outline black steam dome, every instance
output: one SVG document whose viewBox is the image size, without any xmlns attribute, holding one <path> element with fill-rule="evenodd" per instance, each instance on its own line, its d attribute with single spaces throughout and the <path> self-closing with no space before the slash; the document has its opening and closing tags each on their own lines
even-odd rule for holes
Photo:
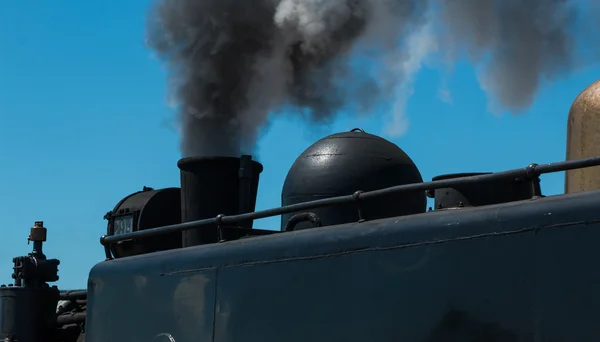
<svg viewBox="0 0 600 342">
<path fill-rule="evenodd" d="M 407 154 L 396 145 L 380 137 L 366 133 L 358 128 L 350 132 L 331 135 L 320 140 L 311 146 L 298 157 L 287 175 L 282 192 L 282 206 L 343 195 L 350 195 L 359 190 L 366 192 L 393 186 L 415 183 L 423 181 L 419 170 Z M 362 218 L 369 220 L 426 212 L 426 197 L 423 191 L 400 193 L 374 199 L 361 200 Z M 306 221 L 296 225 L 295 230 L 313 227 L 318 220 L 323 226 L 355 222 L 359 220 L 357 206 L 352 204 L 320 208 L 311 210 L 319 219 L 305 213 L 304 218 L 312 217 L 312 223 Z M 290 218 L 298 213 L 282 215 L 282 231 L 287 224 Z"/>
</svg>

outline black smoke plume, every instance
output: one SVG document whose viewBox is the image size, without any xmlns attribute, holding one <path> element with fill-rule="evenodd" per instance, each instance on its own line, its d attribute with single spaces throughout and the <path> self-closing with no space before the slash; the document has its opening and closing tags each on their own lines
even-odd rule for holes
<svg viewBox="0 0 600 342">
<path fill-rule="evenodd" d="M 421 66 L 423 59 L 434 53 L 455 57 L 465 50 L 473 61 L 482 65 L 481 85 L 502 108 L 517 111 L 529 106 L 541 82 L 573 67 L 575 53 L 573 30 L 576 14 L 572 3 L 564 0 L 223 0 L 161 0 L 154 4 L 149 16 L 148 43 L 169 66 L 171 87 L 179 110 L 183 155 L 232 155 L 252 152 L 261 129 L 271 114 L 295 112 L 315 122 L 330 122 L 342 109 L 367 113 L 387 102 L 394 117 L 392 131 L 400 132 L 406 98 L 411 91 L 410 78 Z M 370 70 L 371 65 L 382 66 Z"/>
<path fill-rule="evenodd" d="M 154 6 L 150 16 L 148 42 L 170 66 L 172 87 L 178 104 L 182 129 L 182 154 L 187 155 L 238 155 L 242 152 L 251 152 L 254 147 L 260 127 L 264 124 L 269 114 L 286 108 L 295 110 L 318 122 L 328 121 L 344 107 L 352 105 L 365 110 L 377 102 L 377 97 L 389 94 L 375 78 L 350 64 L 353 51 L 372 53 L 374 57 L 383 56 L 386 50 L 393 50 L 409 22 L 423 13 L 423 8 L 411 3 L 386 0 L 251 0 L 162 0 Z"/>
</svg>

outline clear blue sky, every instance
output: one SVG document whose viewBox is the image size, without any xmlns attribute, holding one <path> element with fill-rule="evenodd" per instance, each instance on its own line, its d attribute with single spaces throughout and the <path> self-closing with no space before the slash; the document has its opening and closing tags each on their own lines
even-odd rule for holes
<svg viewBox="0 0 600 342">
<path fill-rule="evenodd" d="M 180 186 L 176 162 L 180 157 L 172 110 L 166 106 L 166 73 L 144 45 L 144 27 L 147 2 L 106 0 L 92 2 L 66 0 L 29 2 L 7 1 L 0 4 L 0 214 L 1 220 L 0 282 L 10 282 L 12 257 L 29 253 L 26 241 L 29 228 L 35 220 L 43 220 L 49 230 L 46 255 L 61 259 L 59 287 L 84 289 L 90 267 L 104 258 L 99 238 L 105 232 L 106 222 L 102 218 L 122 197 L 145 186 L 159 187 Z M 565 156 L 566 119 L 571 102 L 579 92 L 598 78 L 600 68 L 589 68 L 542 87 L 533 106 L 520 116 L 489 114 L 485 95 L 479 87 L 474 70 L 468 63 L 459 61 L 447 86 L 452 92 L 453 104 L 440 101 L 437 92 L 442 76 L 441 71 L 424 68 L 417 76 L 407 110 L 410 127 L 404 135 L 394 141 L 412 157 L 426 179 L 442 173 L 499 170 L 524 166 L 532 162 L 542 163 L 563 160 Z M 259 192 L 258 209 L 280 205 L 280 190 L 287 171 L 297 156 L 315 140 L 330 133 L 348 130 L 357 125 L 375 134 L 381 130 L 381 122 L 375 119 L 340 118 L 332 127 L 317 128 L 291 120 L 275 120 L 260 141 L 259 158 L 265 167 Z M 564 175 L 543 177 L 542 188 L 547 195 L 563 192 Z M 279 218 L 258 221 L 255 226 L 278 230 Z"/>
</svg>

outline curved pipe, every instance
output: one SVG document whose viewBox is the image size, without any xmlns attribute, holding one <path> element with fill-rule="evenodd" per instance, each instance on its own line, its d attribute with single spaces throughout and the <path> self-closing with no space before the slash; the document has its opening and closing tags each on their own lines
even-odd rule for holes
<svg viewBox="0 0 600 342">
<path fill-rule="evenodd" d="M 63 326 L 63 325 L 79 323 L 85 322 L 86 318 L 86 313 L 84 312 L 79 312 L 81 313 L 68 314 L 62 315 L 57 317 L 57 326 Z"/>
<path fill-rule="evenodd" d="M 61 291 L 59 297 L 59 299 L 64 300 L 85 299 L 87 298 L 87 291 L 85 290 L 69 290 L 67 291 Z"/>
<path fill-rule="evenodd" d="M 299 213 L 292 216 L 288 221 L 285 227 L 285 231 L 293 231 L 298 223 L 305 222 L 311 222 L 314 227 L 321 227 L 322 223 L 318 216 L 314 213 L 310 212 L 306 212 L 302 213 Z"/>
</svg>

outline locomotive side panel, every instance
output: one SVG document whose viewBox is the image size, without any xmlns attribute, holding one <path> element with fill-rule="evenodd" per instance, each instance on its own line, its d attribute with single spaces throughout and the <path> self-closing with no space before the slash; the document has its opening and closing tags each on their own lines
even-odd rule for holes
<svg viewBox="0 0 600 342">
<path fill-rule="evenodd" d="M 395 249 L 366 251 L 279 263 L 261 263 L 220 270 L 215 332 L 217 342 L 248 341 L 425 341 L 431 342 L 464 341 L 582 341 L 599 339 L 600 335 L 595 312 L 600 309 L 600 297 L 596 295 L 600 280 L 600 274 L 585 267 L 592 260 L 600 258 L 600 251 L 595 246 L 600 238 L 600 228 L 596 222 L 512 231 L 505 235 L 464 238 L 438 244 L 399 247 Z M 242 279 L 254 279 L 241 286 Z"/>
<path fill-rule="evenodd" d="M 493 237 L 436 244 L 366 251 L 281 263 L 257 264 L 220 270 L 219 280 L 217 320 L 215 341 L 222 342 L 244 341 L 357 341 L 449 341 L 475 338 L 479 341 L 517 341 L 516 337 L 530 330 L 533 311 L 533 232 L 520 235 Z M 238 285 L 244 279 L 253 279 L 242 286 Z"/>
<path fill-rule="evenodd" d="M 600 238 L 600 225 L 597 218 L 586 218 L 586 212 L 579 212 L 573 225 L 551 226 L 539 232 L 536 245 L 536 260 L 535 264 L 536 282 L 534 327 L 539 333 L 539 341 L 592 341 L 600 340 L 600 324 L 598 324 L 598 312 L 600 312 L 600 296 L 597 291 L 600 286 L 600 273 L 596 271 L 594 265 L 600 258 L 600 249 L 598 245 Z"/>
<path fill-rule="evenodd" d="M 98 263 L 90 273 L 87 331 L 89 341 L 149 341 L 160 333 L 168 333 L 176 341 L 262 342 L 401 341 L 578 341 L 600 339 L 600 331 L 591 319 L 600 309 L 600 298 L 596 296 L 600 275 L 582 266 L 600 258 L 600 250 L 594 247 L 600 236 L 599 191 L 574 194 L 465 210 L 448 210 L 406 217 L 295 232 L 218 244 L 200 246 Z M 191 284 L 185 296 L 176 296 L 177 290 L 183 284 Z M 148 280 L 141 286 L 140 277 Z"/>
<path fill-rule="evenodd" d="M 133 342 L 138 341 L 171 342 L 176 335 L 176 341 L 211 341 L 215 300 L 216 270 L 208 270 L 179 274 L 175 276 L 165 276 L 158 265 L 154 265 L 153 270 L 137 270 L 125 265 L 117 265 L 109 272 L 103 273 L 102 277 L 96 278 L 88 283 L 88 303 L 94 308 L 88 311 L 88 327 L 86 337 L 86 342 L 127 341 Z"/>
</svg>

